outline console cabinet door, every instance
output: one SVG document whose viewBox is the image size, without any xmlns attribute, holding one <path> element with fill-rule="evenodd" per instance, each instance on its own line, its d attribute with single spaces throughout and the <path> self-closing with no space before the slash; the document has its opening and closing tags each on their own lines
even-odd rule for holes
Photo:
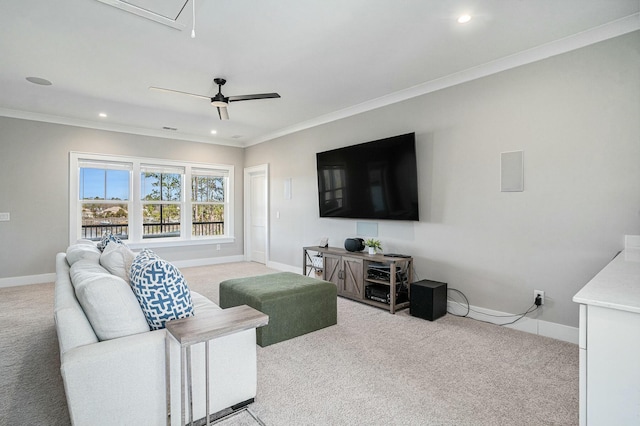
<svg viewBox="0 0 640 426">
<path fill-rule="evenodd" d="M 356 299 L 363 299 L 364 297 L 363 290 L 364 292 L 363 260 L 358 258 L 342 257 L 343 267 L 343 277 L 342 281 L 343 289 L 343 294 Z"/>
<path fill-rule="evenodd" d="M 334 283 L 337 287 L 337 291 L 338 295 L 356 299 L 363 299 L 363 293 L 364 282 L 363 271 L 363 263 L 362 259 L 333 255 L 324 253 L 324 274 L 323 279 Z"/>
<path fill-rule="evenodd" d="M 341 266 L 342 260 L 341 256 L 338 256 L 324 253 L 323 258 L 323 264 L 324 272 L 323 279 L 330 282 L 334 283 L 337 287 L 338 294 L 341 294 Z"/>
</svg>

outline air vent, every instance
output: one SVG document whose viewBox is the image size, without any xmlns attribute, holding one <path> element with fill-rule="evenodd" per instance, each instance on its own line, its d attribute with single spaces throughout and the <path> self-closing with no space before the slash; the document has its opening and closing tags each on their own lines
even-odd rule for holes
<svg viewBox="0 0 640 426">
<path fill-rule="evenodd" d="M 53 84 L 50 81 L 43 78 L 35 77 L 26 77 L 26 80 L 34 84 L 48 86 Z"/>
</svg>

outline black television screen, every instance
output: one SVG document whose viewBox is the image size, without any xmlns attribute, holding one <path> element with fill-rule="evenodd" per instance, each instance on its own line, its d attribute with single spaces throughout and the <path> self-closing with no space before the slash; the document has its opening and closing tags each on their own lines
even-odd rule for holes
<svg viewBox="0 0 640 426">
<path fill-rule="evenodd" d="M 418 202 L 417 171 L 415 145 L 415 133 L 407 134 L 322 152 L 316 154 L 317 164 L 320 217 L 329 217 L 419 221 Z"/>
</svg>

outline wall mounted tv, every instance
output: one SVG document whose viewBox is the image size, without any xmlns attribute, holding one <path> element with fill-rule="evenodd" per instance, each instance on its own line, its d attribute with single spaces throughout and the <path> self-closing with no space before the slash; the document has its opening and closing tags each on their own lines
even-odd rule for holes
<svg viewBox="0 0 640 426">
<path fill-rule="evenodd" d="M 415 132 L 402 135 L 327 151 L 316 154 L 317 166 L 320 217 L 419 221 L 418 205 L 417 166 L 415 147 Z"/>
</svg>

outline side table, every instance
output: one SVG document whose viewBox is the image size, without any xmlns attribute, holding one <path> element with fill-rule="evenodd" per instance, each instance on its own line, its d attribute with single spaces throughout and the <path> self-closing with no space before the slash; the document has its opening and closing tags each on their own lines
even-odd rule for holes
<svg viewBox="0 0 640 426">
<path fill-rule="evenodd" d="M 206 424 L 209 425 L 210 410 L 209 405 L 209 341 L 215 339 L 241 331 L 268 325 L 269 316 L 246 305 L 243 305 L 213 312 L 208 312 L 191 317 L 170 321 L 165 324 L 167 332 L 165 342 L 166 369 L 167 425 L 171 425 L 170 365 L 170 339 L 175 339 L 180 346 L 181 384 L 181 425 L 185 425 L 185 397 L 188 393 L 189 407 L 189 424 L 193 426 L 193 411 L 191 365 L 191 346 L 195 344 L 205 342 Z"/>
</svg>

